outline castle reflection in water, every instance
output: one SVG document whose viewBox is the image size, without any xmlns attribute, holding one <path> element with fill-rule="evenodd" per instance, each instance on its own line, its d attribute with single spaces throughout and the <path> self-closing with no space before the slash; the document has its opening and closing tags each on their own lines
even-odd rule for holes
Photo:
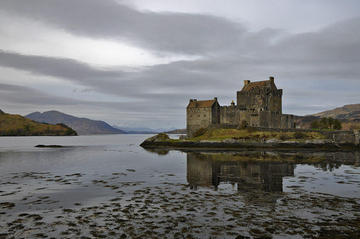
<svg viewBox="0 0 360 239">
<path fill-rule="evenodd" d="M 265 162 L 246 160 L 246 156 L 241 156 L 212 153 L 202 154 L 204 153 L 187 153 L 187 179 L 192 189 L 196 189 L 199 187 L 211 187 L 216 190 L 221 183 L 230 184 L 234 185 L 238 191 L 248 191 L 256 189 L 268 192 L 283 192 L 283 177 L 290 176 L 294 176 L 294 164 L 278 162 Z M 238 160 L 240 156 L 242 160 Z"/>
<path fill-rule="evenodd" d="M 266 192 L 283 192 L 283 181 L 284 177 L 293 177 L 296 165 L 301 164 L 311 165 L 324 171 L 332 171 L 342 165 L 352 165 L 358 167 L 360 166 L 360 152 L 331 152 L 293 153 L 259 152 L 232 153 L 210 152 L 187 152 L 187 180 L 191 189 L 195 190 L 199 187 L 210 187 L 217 190 L 220 184 L 230 184 L 237 188 L 238 191 L 246 192 L 256 190 L 260 190 Z"/>
</svg>

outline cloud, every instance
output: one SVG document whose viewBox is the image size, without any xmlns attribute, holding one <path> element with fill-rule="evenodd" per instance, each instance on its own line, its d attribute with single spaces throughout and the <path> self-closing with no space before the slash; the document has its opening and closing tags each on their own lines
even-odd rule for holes
<svg viewBox="0 0 360 239">
<path fill-rule="evenodd" d="M 308 114 L 334 106 L 360 102 L 360 96 L 357 92 L 360 85 L 359 79 L 360 71 L 360 18 L 354 18 L 336 23 L 314 32 L 292 34 L 273 29 L 264 29 L 253 33 L 240 24 L 223 18 L 200 14 L 172 13 L 159 13 L 139 10 L 111 1 L 77 0 L 67 4 L 59 0 L 45 1 L 39 0 L 20 2 L 3 0 L 1 10 L 44 22 L 50 26 L 67 31 L 73 34 L 94 38 L 106 38 L 130 42 L 158 53 L 167 52 L 177 54 L 198 55 L 196 59 L 184 60 L 138 68 L 126 69 L 118 67 L 95 67 L 80 61 L 66 58 L 30 55 L 4 50 L 0 52 L 0 66 L 14 69 L 36 75 L 62 79 L 68 84 L 82 85 L 89 91 L 123 98 L 122 100 L 102 102 L 95 100 L 73 103 L 97 107 L 96 111 L 107 119 L 119 118 L 143 121 L 156 119 L 156 125 L 174 121 L 174 126 L 183 127 L 185 108 L 189 98 L 207 99 L 218 96 L 222 104 L 229 104 L 235 97 L 236 91 L 241 89 L 244 80 L 256 81 L 265 79 L 270 75 L 274 75 L 278 86 L 284 89 L 284 108 L 286 113 Z M 53 98 L 53 102 L 67 106 L 68 102 L 64 99 Z M 12 101 L 20 103 L 19 99 L 9 97 Z M 40 99 L 32 99 L 41 105 Z M 24 92 L 23 97 L 33 94 Z"/>
<path fill-rule="evenodd" d="M 131 105 L 125 102 L 97 101 L 89 101 L 73 99 L 51 95 L 29 87 L 7 84 L 0 84 L 0 109 L 6 112 L 17 114 L 21 112 L 25 115 L 34 111 L 58 110 L 81 117 L 86 117 L 94 119 L 105 120 L 111 123 L 121 125 L 148 125 L 154 127 L 158 126 L 157 122 L 162 122 L 163 126 L 171 127 L 175 124 L 182 125 L 183 119 L 182 114 L 176 110 L 162 108 L 156 111 L 140 102 L 133 102 Z M 169 117 L 174 117 L 175 119 L 171 122 L 168 121 Z"/>
<path fill-rule="evenodd" d="M 236 45 L 240 40 L 244 29 L 240 24 L 236 24 L 223 18 L 213 16 L 197 14 L 175 13 L 157 13 L 146 11 L 142 12 L 130 7 L 111 0 L 100 1 L 96 0 L 74 0 L 70 3 L 59 0 L 42 0 L 24 1 L 2 0 L 1 5 L 2 11 L 8 12 L 22 17 L 26 17 L 40 21 L 59 29 L 63 29 L 76 35 L 81 35 L 93 38 L 103 38 L 114 39 L 120 41 L 129 42 L 134 45 L 158 51 L 171 52 L 190 55 L 205 54 L 216 49 L 225 49 L 221 46 L 227 45 Z"/>
</svg>

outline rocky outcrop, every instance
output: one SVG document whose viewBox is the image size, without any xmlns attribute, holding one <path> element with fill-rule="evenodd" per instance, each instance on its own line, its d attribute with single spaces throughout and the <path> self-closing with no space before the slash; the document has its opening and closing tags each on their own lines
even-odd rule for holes
<svg viewBox="0 0 360 239">
<path fill-rule="evenodd" d="M 337 142 L 332 139 L 295 140 L 284 140 L 272 139 L 261 141 L 241 139 L 208 140 L 198 140 L 200 141 L 189 139 L 171 139 L 165 134 L 154 136 L 144 141 L 140 146 L 147 148 L 158 148 L 181 149 L 196 149 L 219 150 L 249 150 L 262 149 L 279 151 L 280 150 L 297 150 L 336 151 L 349 150 L 351 151 L 356 150 L 360 150 L 359 144 L 344 142 Z"/>
<path fill-rule="evenodd" d="M 148 146 L 153 145 L 155 145 L 159 143 L 161 143 L 159 144 L 167 142 L 171 139 L 170 138 L 167 134 L 163 133 L 160 133 L 156 135 L 147 139 L 141 144 L 140 145 L 140 146 L 145 147 L 148 145 Z"/>
</svg>

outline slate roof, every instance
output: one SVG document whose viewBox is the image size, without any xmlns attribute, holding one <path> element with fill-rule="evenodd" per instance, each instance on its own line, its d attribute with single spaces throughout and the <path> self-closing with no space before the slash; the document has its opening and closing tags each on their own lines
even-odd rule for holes
<svg viewBox="0 0 360 239">
<path fill-rule="evenodd" d="M 217 101 L 215 100 L 203 100 L 201 101 L 191 101 L 188 106 L 188 108 L 208 108 L 213 106 L 213 104 Z"/>
</svg>

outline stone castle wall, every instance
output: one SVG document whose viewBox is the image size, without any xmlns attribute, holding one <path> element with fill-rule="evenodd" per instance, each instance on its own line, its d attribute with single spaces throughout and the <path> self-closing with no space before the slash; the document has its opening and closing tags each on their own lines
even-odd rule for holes
<svg viewBox="0 0 360 239">
<path fill-rule="evenodd" d="M 258 89 L 249 92 L 245 91 L 245 92 L 241 91 L 237 92 L 237 106 L 241 109 L 245 109 L 259 111 L 268 111 L 282 113 L 282 90 L 272 90 L 271 92 L 267 92 L 267 91 L 262 89 Z"/>
<path fill-rule="evenodd" d="M 207 128 L 212 125 L 216 125 L 220 124 L 220 107 L 217 102 L 216 104 L 215 104 L 211 107 L 203 107 L 191 108 L 187 108 L 187 135 L 191 137 L 198 130 L 202 128 Z"/>
<path fill-rule="evenodd" d="M 206 128 L 213 124 L 212 117 L 212 108 L 191 108 L 187 109 L 187 135 L 192 136 L 198 129 L 202 128 Z"/>
<path fill-rule="evenodd" d="M 241 125 L 241 121 L 246 121 L 249 126 L 255 127 L 282 128 L 295 128 L 294 121 L 294 116 L 292 115 L 280 114 L 276 112 L 264 111 L 259 112 L 248 110 L 241 110 L 234 106 L 220 106 L 220 124 Z"/>
<path fill-rule="evenodd" d="M 229 106 L 220 106 L 218 103 L 216 97 L 216 104 L 213 104 L 212 107 L 204 108 L 191 106 L 191 109 L 188 109 L 187 114 L 187 122 L 188 136 L 192 137 L 193 133 L 200 128 L 206 128 L 212 125 L 236 125 L 240 126 L 244 121 L 249 126 L 253 127 L 276 128 L 295 128 L 294 119 L 293 115 L 282 115 L 282 96 L 283 92 L 281 89 L 277 89 L 272 76 L 270 79 L 271 80 L 251 83 L 250 81 L 244 81 L 244 88 L 240 91 L 237 92 L 237 104 L 233 103 Z M 190 100 L 190 104 L 195 101 Z"/>
</svg>

